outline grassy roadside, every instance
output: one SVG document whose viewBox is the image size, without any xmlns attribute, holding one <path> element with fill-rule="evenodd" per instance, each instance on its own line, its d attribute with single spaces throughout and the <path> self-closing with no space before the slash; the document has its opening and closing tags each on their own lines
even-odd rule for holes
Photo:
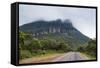
<svg viewBox="0 0 100 68">
<path fill-rule="evenodd" d="M 52 62 L 50 60 L 57 57 L 64 55 L 64 53 L 63 52 L 59 52 L 58 54 L 58 52 L 54 52 L 50 51 L 50 52 L 43 55 L 44 54 L 40 55 L 37 55 L 30 58 L 26 58 L 19 61 L 19 64 L 32 63 L 37 63 L 48 62 Z"/>
<path fill-rule="evenodd" d="M 80 52 L 83 56 L 88 58 L 88 60 L 95 60 L 97 58 L 90 55 L 82 52 Z"/>
</svg>

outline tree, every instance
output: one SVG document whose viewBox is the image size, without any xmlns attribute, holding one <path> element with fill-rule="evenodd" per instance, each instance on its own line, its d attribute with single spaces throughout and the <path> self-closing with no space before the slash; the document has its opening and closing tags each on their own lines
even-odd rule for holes
<svg viewBox="0 0 100 68">
<path fill-rule="evenodd" d="M 62 42 L 61 42 L 58 44 L 58 50 L 61 50 L 67 52 L 68 51 L 72 49 L 67 45 L 69 44 Z"/>
<path fill-rule="evenodd" d="M 23 32 L 19 32 L 19 48 L 21 49 L 25 49 L 24 44 L 25 36 Z"/>
<path fill-rule="evenodd" d="M 31 52 L 40 50 L 41 49 L 41 45 L 39 40 L 35 38 L 33 38 L 29 46 L 30 47 L 28 47 Z"/>
<path fill-rule="evenodd" d="M 88 44 L 84 46 L 80 46 L 77 50 L 81 52 L 83 52 L 94 57 L 96 56 L 96 40 L 92 40 L 92 38 L 88 43 Z"/>
<path fill-rule="evenodd" d="M 79 46 L 77 49 L 77 51 L 83 52 L 86 51 L 86 46 Z"/>
<path fill-rule="evenodd" d="M 57 44 L 56 46 L 57 42 L 53 39 L 47 39 L 49 38 L 40 40 L 41 46 L 42 44 L 42 49 L 45 50 L 53 50 L 57 48 Z"/>
<path fill-rule="evenodd" d="M 86 48 L 87 53 L 93 56 L 96 56 L 96 40 L 91 40 L 88 42 L 88 46 Z"/>
</svg>

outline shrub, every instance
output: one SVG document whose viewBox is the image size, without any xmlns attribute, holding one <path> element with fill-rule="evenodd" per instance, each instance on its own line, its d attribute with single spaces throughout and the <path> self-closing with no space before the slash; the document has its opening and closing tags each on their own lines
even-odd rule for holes
<svg viewBox="0 0 100 68">
<path fill-rule="evenodd" d="M 29 58 L 33 56 L 32 55 L 30 51 L 26 50 L 20 50 L 19 57 L 19 59 Z"/>
</svg>

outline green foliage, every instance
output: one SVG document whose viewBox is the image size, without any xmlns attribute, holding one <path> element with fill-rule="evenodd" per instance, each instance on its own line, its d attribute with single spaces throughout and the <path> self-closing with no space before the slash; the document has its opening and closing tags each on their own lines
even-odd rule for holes
<svg viewBox="0 0 100 68">
<path fill-rule="evenodd" d="M 23 32 L 19 32 L 19 49 L 24 49 L 24 43 L 25 37 Z"/>
<path fill-rule="evenodd" d="M 96 40 L 91 40 L 90 42 L 89 40 L 88 46 L 86 48 L 88 54 L 90 54 L 90 55 L 95 57 L 96 55 Z"/>
<path fill-rule="evenodd" d="M 77 50 L 81 52 L 83 52 L 93 57 L 97 56 L 96 55 L 96 40 L 90 40 L 87 45 L 88 46 L 80 46 Z"/>
<path fill-rule="evenodd" d="M 57 44 L 55 40 L 51 39 L 43 39 L 41 40 L 40 40 L 42 47 L 43 50 L 54 50 L 55 47 L 56 49 L 56 44 Z"/>
<path fill-rule="evenodd" d="M 86 51 L 86 46 L 80 46 L 77 50 L 81 52 L 82 52 Z"/>
<path fill-rule="evenodd" d="M 60 51 L 58 50 L 67 51 L 71 50 L 71 47 L 68 45 L 69 44 L 61 41 L 57 42 L 56 40 L 52 39 L 42 39 L 41 41 L 42 49 L 45 50 L 53 50 Z"/>
<path fill-rule="evenodd" d="M 29 50 L 20 50 L 19 57 L 19 59 L 22 59 L 32 57 L 32 55 Z"/>
<path fill-rule="evenodd" d="M 31 47 L 36 50 L 40 49 L 41 47 L 40 41 L 38 39 L 34 38 L 35 39 L 32 39 L 30 46 Z"/>
<path fill-rule="evenodd" d="M 46 37 L 41 39 L 40 38 L 32 37 L 32 35 L 24 32 L 19 32 L 19 46 L 20 56 L 19 54 L 20 59 L 28 58 L 34 56 L 38 55 L 42 55 L 53 52 L 60 52 L 58 53 L 63 52 L 67 52 L 71 50 L 72 50 L 70 46 L 69 47 L 69 43 L 64 41 L 65 40 L 60 40 L 53 38 Z"/>
<path fill-rule="evenodd" d="M 58 44 L 58 49 L 60 49 L 64 51 L 67 51 L 68 47 L 68 45 L 64 43 L 63 44 L 62 42 Z"/>
<path fill-rule="evenodd" d="M 35 38 L 33 38 L 27 48 L 32 54 L 32 52 L 36 52 L 39 51 L 41 49 L 41 45 L 39 40 Z"/>
</svg>

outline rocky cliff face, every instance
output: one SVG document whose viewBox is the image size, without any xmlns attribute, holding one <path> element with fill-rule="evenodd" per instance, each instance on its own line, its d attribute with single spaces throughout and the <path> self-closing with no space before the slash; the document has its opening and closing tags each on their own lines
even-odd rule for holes
<svg viewBox="0 0 100 68">
<path fill-rule="evenodd" d="M 71 22 L 70 21 L 70 20 L 63 21 L 63 23 L 59 18 L 58 20 L 52 21 L 47 21 L 41 20 L 33 22 L 28 24 L 23 24 L 25 25 L 20 26 L 20 30 L 26 32 L 32 33 L 33 35 L 34 36 L 43 34 L 54 33 L 68 33 L 66 32 L 74 30 L 74 28 Z"/>
<path fill-rule="evenodd" d="M 26 32 L 30 34 L 34 37 L 42 38 L 40 37 L 44 38 L 42 37 L 47 38 L 45 37 L 49 38 L 47 37 L 59 40 L 65 40 L 66 42 L 70 42 L 72 46 L 77 47 L 78 45 L 82 45 L 87 42 L 88 42 L 89 38 L 88 37 L 84 35 L 73 26 L 71 21 L 69 20 L 61 21 L 63 20 L 58 19 L 56 20 L 50 21 L 46 21 L 42 20 L 36 21 L 26 24 L 23 25 L 19 27 L 20 29 L 20 31 Z"/>
</svg>

